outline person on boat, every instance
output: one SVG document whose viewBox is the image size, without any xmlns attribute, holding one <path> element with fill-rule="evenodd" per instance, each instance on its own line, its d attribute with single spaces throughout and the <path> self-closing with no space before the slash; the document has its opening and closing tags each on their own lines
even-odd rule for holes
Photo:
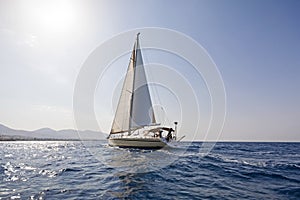
<svg viewBox="0 0 300 200">
<path fill-rule="evenodd" d="M 162 138 L 162 132 L 164 131 L 160 130 L 159 133 L 159 138 Z"/>
<path fill-rule="evenodd" d="M 166 140 L 169 142 L 170 139 L 172 139 L 172 132 L 174 132 L 174 129 L 170 128 L 167 135 Z"/>
</svg>

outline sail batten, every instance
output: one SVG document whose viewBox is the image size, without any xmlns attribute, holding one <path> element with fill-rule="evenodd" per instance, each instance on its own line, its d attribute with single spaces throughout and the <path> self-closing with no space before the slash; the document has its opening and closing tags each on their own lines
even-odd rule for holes
<svg viewBox="0 0 300 200">
<path fill-rule="evenodd" d="M 111 135 L 115 133 L 129 132 L 130 135 L 131 130 L 135 130 L 148 125 L 155 124 L 156 122 L 149 89 L 147 83 L 146 73 L 145 72 L 142 55 L 139 43 L 139 34 L 138 34 L 134 45 L 126 75 L 120 97 L 116 112 L 111 131 Z"/>
</svg>

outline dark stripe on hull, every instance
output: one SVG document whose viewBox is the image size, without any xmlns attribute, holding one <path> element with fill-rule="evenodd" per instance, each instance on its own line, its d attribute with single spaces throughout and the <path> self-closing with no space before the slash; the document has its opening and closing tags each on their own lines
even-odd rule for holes
<svg viewBox="0 0 300 200">
<path fill-rule="evenodd" d="M 150 149 L 156 150 L 164 148 L 165 147 L 156 146 L 158 147 L 145 147 L 131 146 L 118 146 L 116 147 L 123 148 L 130 148 L 137 149 L 141 149 L 152 150 Z"/>
<path fill-rule="evenodd" d="M 109 139 L 109 145 L 112 146 L 117 146 L 123 148 L 130 148 L 147 149 L 159 149 L 163 148 L 166 144 L 160 140 L 158 139 L 151 139 L 127 138 L 115 138 L 113 139 Z"/>
</svg>

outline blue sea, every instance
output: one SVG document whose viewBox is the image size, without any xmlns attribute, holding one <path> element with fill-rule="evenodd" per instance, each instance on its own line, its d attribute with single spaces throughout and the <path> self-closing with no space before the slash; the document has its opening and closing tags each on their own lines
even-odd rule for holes
<svg viewBox="0 0 300 200">
<path fill-rule="evenodd" d="M 208 154 L 201 154 L 202 143 L 183 143 L 179 146 L 160 150 L 149 150 L 127 149 L 108 147 L 105 141 L 84 142 L 76 141 L 34 141 L 24 142 L 0 142 L 0 199 L 300 199 L 300 143 L 217 143 Z"/>
</svg>

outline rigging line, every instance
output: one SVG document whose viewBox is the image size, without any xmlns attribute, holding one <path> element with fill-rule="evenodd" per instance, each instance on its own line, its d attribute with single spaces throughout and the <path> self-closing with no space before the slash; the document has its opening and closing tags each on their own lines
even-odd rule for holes
<svg viewBox="0 0 300 200">
<path fill-rule="evenodd" d="M 171 126 L 170 119 L 169 120 L 168 116 L 165 110 L 164 109 L 160 96 L 158 90 L 158 84 L 155 83 L 159 83 L 155 81 L 155 76 L 153 76 L 153 73 L 149 67 L 148 73 L 149 72 L 150 77 L 153 77 L 153 87 L 152 92 L 153 90 L 154 98 L 158 99 L 157 100 L 157 102 L 156 102 L 159 107 L 161 111 L 162 112 L 157 113 L 161 123 L 168 123 L 170 127 L 170 124 Z M 149 66 L 150 66 L 150 61 L 149 63 L 148 55 L 144 53 L 144 54 Z"/>
<path fill-rule="evenodd" d="M 151 67 L 147 67 L 147 70 L 145 67 L 145 69 L 147 72 L 149 76 L 150 80 L 154 81 L 153 82 L 152 87 L 150 87 L 154 98 L 155 99 L 155 103 L 160 106 L 162 105 L 161 102 L 161 101 L 158 94 L 159 94 L 157 88 L 155 84 L 156 82 L 152 72 L 150 68 Z M 151 66 L 149 61 L 147 53 L 144 53 L 148 51 L 147 49 L 146 49 L 143 54 L 148 66 Z M 158 113 L 155 114 L 158 116 L 160 122 L 163 122 L 163 117 Z M 154 113 L 154 109 L 153 107 L 153 111 Z"/>
<path fill-rule="evenodd" d="M 171 124 L 170 120 L 167 115 L 168 114 L 165 114 L 165 116 L 166 122 L 167 122 L 170 127 L 171 125 Z M 165 112 L 163 113 L 166 113 L 166 112 L 162 106 L 162 110 Z"/>
<path fill-rule="evenodd" d="M 155 114 L 153 104 L 153 99 L 155 103 L 156 100 L 155 99 L 154 91 L 153 93 L 152 88 L 150 88 L 147 80 L 151 80 L 151 76 L 148 75 L 151 75 L 151 70 L 149 74 L 149 70 L 147 69 L 149 66 L 148 64 L 148 67 L 146 67 L 147 63 L 149 63 L 149 61 L 147 55 L 146 53 L 145 55 L 145 51 L 147 51 L 147 49 L 143 48 L 141 49 L 140 40 L 139 42 L 139 49 L 143 59 L 142 58 L 143 67 L 145 75 L 147 87 L 149 91 L 152 113 L 152 121 L 151 119 L 152 123 L 154 119 L 155 123 L 156 123 L 158 119 L 157 120 L 157 115 Z M 142 50 L 143 49 L 143 52 Z"/>
</svg>

